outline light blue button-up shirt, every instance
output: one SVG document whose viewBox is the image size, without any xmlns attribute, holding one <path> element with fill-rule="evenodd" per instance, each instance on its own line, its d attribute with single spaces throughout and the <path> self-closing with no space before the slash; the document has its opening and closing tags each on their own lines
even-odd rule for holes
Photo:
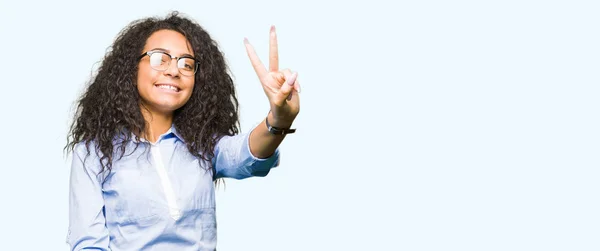
<svg viewBox="0 0 600 251">
<path fill-rule="evenodd" d="M 67 242 L 73 250 L 110 250 L 114 251 L 129 250 L 175 250 L 179 251 L 194 250 L 216 250 L 216 230 L 215 195 L 213 179 L 210 172 L 199 166 L 199 160 L 205 168 L 206 163 L 190 154 L 182 139 L 173 126 L 169 131 L 159 137 L 157 143 L 143 142 L 134 151 L 134 143 L 129 141 L 124 158 L 114 160 L 111 173 L 100 173 L 100 162 L 93 144 L 90 144 L 90 153 L 88 157 L 85 144 L 81 143 L 74 148 L 70 179 L 69 220 L 69 228 Z M 256 158 L 249 150 L 249 132 L 233 136 L 226 136 L 220 139 L 215 148 L 215 157 L 211 160 L 217 171 L 217 178 L 225 177 L 240 179 L 256 176 L 264 176 L 279 163 L 279 149 L 271 157 L 264 159 Z"/>
</svg>

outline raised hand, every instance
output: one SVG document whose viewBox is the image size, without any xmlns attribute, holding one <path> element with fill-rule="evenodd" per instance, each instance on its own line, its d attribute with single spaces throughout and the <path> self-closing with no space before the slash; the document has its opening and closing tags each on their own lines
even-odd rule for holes
<svg viewBox="0 0 600 251">
<path fill-rule="evenodd" d="M 271 25 L 270 34 L 269 65 L 269 70 L 264 66 L 256 53 L 253 46 L 249 43 L 248 39 L 244 39 L 247 53 L 254 69 L 270 102 L 270 106 L 274 121 L 270 121 L 274 126 L 287 127 L 291 124 L 299 112 L 299 99 L 300 85 L 297 79 L 297 72 L 293 72 L 289 69 L 279 70 L 279 62 L 277 37 L 275 27 Z"/>
</svg>

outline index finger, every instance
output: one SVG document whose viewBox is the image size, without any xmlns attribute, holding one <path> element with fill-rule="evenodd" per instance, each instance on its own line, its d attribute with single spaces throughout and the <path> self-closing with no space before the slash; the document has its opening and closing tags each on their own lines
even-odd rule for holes
<svg viewBox="0 0 600 251">
<path fill-rule="evenodd" d="M 247 38 L 245 38 L 244 41 L 246 49 L 248 55 L 252 65 L 256 73 L 261 81 L 268 73 L 265 67 L 257 55 L 255 50 L 254 49 L 254 48 L 249 42 Z"/>
<path fill-rule="evenodd" d="M 270 31 L 270 39 L 269 60 L 269 70 L 272 72 L 276 72 L 279 70 L 278 65 L 278 48 L 277 37 L 275 27 L 276 26 L 272 25 Z"/>
</svg>

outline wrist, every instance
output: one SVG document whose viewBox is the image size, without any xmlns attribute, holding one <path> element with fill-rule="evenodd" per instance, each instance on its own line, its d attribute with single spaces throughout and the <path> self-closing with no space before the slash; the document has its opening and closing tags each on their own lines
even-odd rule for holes
<svg viewBox="0 0 600 251">
<path fill-rule="evenodd" d="M 279 128 L 291 128 L 293 122 L 295 118 L 284 118 L 273 116 L 275 115 L 271 112 L 269 112 L 267 116 L 268 121 L 271 126 Z"/>
<path fill-rule="evenodd" d="M 272 112 L 270 112 L 265 119 L 265 125 L 267 129 L 268 132 L 273 135 L 284 135 L 293 133 L 297 130 L 290 127 L 293 121 L 293 119 L 285 120 L 280 120 L 282 119 L 277 120 L 277 118 L 270 113 Z M 276 124 L 272 124 L 270 120 L 275 120 Z"/>
</svg>

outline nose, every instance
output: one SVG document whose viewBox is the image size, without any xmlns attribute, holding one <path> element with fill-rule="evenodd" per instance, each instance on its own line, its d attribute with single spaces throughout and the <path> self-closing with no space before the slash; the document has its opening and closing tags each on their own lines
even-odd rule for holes
<svg viewBox="0 0 600 251">
<path fill-rule="evenodd" d="M 175 77 L 179 75 L 179 70 L 177 64 L 177 58 L 172 58 L 170 63 L 168 67 L 164 72 L 165 75 L 169 75 L 173 77 Z M 176 62 L 173 62 L 174 61 Z"/>
</svg>

